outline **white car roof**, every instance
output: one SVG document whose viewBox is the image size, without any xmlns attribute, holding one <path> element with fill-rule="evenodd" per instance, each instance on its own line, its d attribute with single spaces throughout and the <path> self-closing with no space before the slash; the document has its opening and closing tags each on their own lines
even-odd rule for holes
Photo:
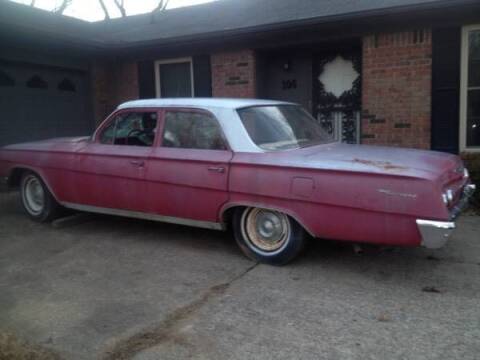
<svg viewBox="0 0 480 360">
<path fill-rule="evenodd" d="M 253 106 L 284 105 L 292 105 L 292 103 L 268 100 L 248 99 L 218 98 L 165 98 L 163 99 L 150 99 L 130 101 L 119 105 L 117 109 L 139 108 L 172 107 L 181 107 L 212 108 L 236 109 Z"/>
<path fill-rule="evenodd" d="M 232 151 L 237 152 L 263 152 L 251 139 L 242 122 L 236 110 L 242 108 L 256 106 L 295 105 L 292 103 L 268 100 L 246 99 L 210 98 L 177 98 L 173 99 L 167 98 L 165 99 L 155 99 L 137 100 L 124 103 L 119 106 L 116 110 L 147 108 L 177 107 L 182 108 L 192 108 L 210 111 L 216 118 L 219 122 L 221 126 Z"/>
</svg>

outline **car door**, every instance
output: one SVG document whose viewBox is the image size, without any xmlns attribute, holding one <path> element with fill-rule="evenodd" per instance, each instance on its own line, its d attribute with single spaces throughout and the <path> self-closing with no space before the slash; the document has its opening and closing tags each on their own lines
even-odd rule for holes
<svg viewBox="0 0 480 360">
<path fill-rule="evenodd" d="M 147 187 L 149 194 L 149 211 L 161 215 L 198 221 L 217 222 L 219 210 L 228 199 L 228 179 L 230 162 L 233 155 L 229 148 L 219 123 L 215 117 L 207 111 L 195 109 L 173 109 L 162 110 L 162 130 L 159 139 L 159 145 L 153 149 L 146 175 Z"/>
<path fill-rule="evenodd" d="M 147 196 L 144 180 L 148 159 L 151 154 L 155 138 L 157 125 L 158 113 L 155 109 L 136 109 L 117 112 L 107 120 L 98 131 L 90 143 L 77 153 L 76 166 L 76 203 L 95 207 L 136 211 L 145 211 L 145 205 L 143 197 Z"/>
</svg>

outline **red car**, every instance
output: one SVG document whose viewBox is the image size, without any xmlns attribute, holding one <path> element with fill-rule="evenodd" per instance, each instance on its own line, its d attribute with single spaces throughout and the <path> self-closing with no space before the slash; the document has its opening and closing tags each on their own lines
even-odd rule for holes
<svg viewBox="0 0 480 360">
<path fill-rule="evenodd" d="M 4 147 L 0 151 L 0 175 L 11 188 L 20 188 L 23 207 L 32 219 L 42 222 L 52 220 L 61 208 L 162 221 L 220 230 L 232 225 L 237 242 L 246 255 L 260 261 L 273 264 L 285 264 L 299 253 L 308 237 L 344 240 L 360 243 L 412 246 L 442 247 L 455 226 L 454 220 L 465 207 L 475 188 L 470 182 L 468 173 L 459 157 L 443 153 L 406 149 L 343 144 L 332 141 L 312 117 L 298 105 L 276 101 L 217 99 L 156 99 L 129 102 L 122 105 L 102 123 L 92 137 L 55 139 Z"/>
</svg>

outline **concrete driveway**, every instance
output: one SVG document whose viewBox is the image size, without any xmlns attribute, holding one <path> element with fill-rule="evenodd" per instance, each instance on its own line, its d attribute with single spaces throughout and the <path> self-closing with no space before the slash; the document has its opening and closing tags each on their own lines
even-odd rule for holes
<svg viewBox="0 0 480 360">
<path fill-rule="evenodd" d="M 95 215 L 85 223 L 56 228 L 31 222 L 23 214 L 16 194 L 0 194 L 0 333 L 4 334 L 0 354 L 17 346 L 24 352 L 37 351 L 46 358 L 81 359 L 373 359 L 478 359 L 480 352 L 480 217 L 466 216 L 459 221 L 459 230 L 446 248 L 435 252 L 422 249 L 387 249 L 367 248 L 364 254 L 355 254 L 349 244 L 313 242 L 300 259 L 289 266 L 280 268 L 255 264 L 243 257 L 228 234 L 148 222 Z"/>
</svg>

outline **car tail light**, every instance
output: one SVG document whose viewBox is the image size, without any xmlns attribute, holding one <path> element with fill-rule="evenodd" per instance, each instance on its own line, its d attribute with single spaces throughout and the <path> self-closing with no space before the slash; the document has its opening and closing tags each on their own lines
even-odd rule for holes
<svg viewBox="0 0 480 360">
<path fill-rule="evenodd" d="M 455 196 L 454 191 L 451 189 L 447 189 L 442 195 L 442 199 L 445 205 L 449 206 L 453 203 Z"/>
<path fill-rule="evenodd" d="M 448 206 L 449 204 L 449 203 L 446 193 L 443 193 L 442 195 L 442 199 L 445 205 Z"/>
</svg>

